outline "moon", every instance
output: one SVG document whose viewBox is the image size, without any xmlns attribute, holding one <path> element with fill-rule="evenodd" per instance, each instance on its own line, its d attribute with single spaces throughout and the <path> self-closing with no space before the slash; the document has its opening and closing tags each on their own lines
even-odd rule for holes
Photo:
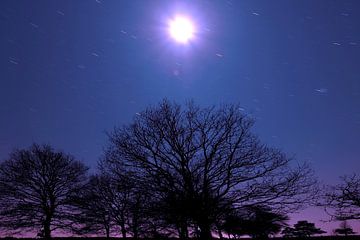
<svg viewBox="0 0 360 240">
<path fill-rule="evenodd" d="M 188 43 L 190 40 L 194 38 L 195 28 L 195 27 L 192 21 L 188 18 L 182 16 L 178 16 L 169 21 L 169 33 L 170 35 L 176 42 L 184 44 Z"/>
</svg>

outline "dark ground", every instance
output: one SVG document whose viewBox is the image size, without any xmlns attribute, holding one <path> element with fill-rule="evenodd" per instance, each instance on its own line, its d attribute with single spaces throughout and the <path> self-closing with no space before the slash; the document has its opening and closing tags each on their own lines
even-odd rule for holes
<svg viewBox="0 0 360 240">
<path fill-rule="evenodd" d="M 276 238 L 271 238 L 269 239 L 279 240 L 286 239 L 297 240 L 308 239 L 315 240 L 360 240 L 360 235 L 353 235 L 351 236 L 316 236 L 308 238 L 280 238 L 282 237 Z M 88 237 L 90 238 L 82 237 L 54 237 L 53 240 L 121 240 L 121 238 L 111 237 L 112 238 L 100 237 Z M 18 239 L 25 240 L 30 240 L 41 239 L 39 238 L 20 238 L 6 237 L 2 237 L 4 238 L 0 238 L 0 240 L 14 240 Z M 167 240 L 176 240 L 179 238 L 167 238 Z M 157 240 L 155 239 L 148 239 L 138 238 L 141 240 Z M 252 239 L 250 238 L 240 238 L 246 240 Z M 128 240 L 133 240 L 133 238 L 125 238 Z M 215 238 L 213 239 L 217 239 L 219 238 Z M 228 238 L 223 238 L 226 239 Z"/>
</svg>

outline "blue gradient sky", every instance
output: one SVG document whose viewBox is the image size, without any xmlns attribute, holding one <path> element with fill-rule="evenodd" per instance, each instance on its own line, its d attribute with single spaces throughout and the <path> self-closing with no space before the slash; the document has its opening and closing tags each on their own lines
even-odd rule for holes
<svg viewBox="0 0 360 240">
<path fill-rule="evenodd" d="M 203 106 L 222 103 L 240 103 L 246 113 L 253 115 L 257 120 L 255 130 L 265 142 L 312 164 L 320 180 L 326 183 L 336 183 L 339 176 L 360 171 L 360 1 L 354 0 L 250 1 L 159 1 L 53 0 L 1 0 L 0 8 L 0 159 L 5 159 L 14 147 L 28 147 L 33 142 L 48 143 L 73 154 L 94 168 L 106 142 L 105 131 L 111 130 L 114 126 L 130 122 L 135 114 L 150 104 L 155 104 L 164 97 L 180 102 L 192 99 Z M 168 19 L 179 13 L 190 16 L 194 20 L 197 30 L 196 38 L 189 45 L 179 45 L 170 39 L 166 28 Z M 337 223 L 329 224 L 320 222 L 327 219 L 322 210 L 310 210 L 296 215 L 294 219 L 306 218 L 316 222 L 329 232 Z"/>
</svg>

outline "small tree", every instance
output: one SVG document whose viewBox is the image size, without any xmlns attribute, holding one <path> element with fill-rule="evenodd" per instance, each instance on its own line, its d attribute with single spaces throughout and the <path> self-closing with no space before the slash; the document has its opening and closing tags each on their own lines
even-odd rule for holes
<svg viewBox="0 0 360 240">
<path fill-rule="evenodd" d="M 58 229 L 66 229 L 70 227 L 75 214 L 72 196 L 81 190 L 86 180 L 86 173 L 88 168 L 82 163 L 75 160 L 72 156 L 59 151 L 54 151 L 54 149 L 48 145 L 41 145 L 33 144 L 29 149 L 21 150 L 16 150 L 11 153 L 10 158 L 0 165 L 0 223 L 2 228 L 11 231 L 30 229 L 39 231 L 46 238 L 51 238 L 51 231 Z"/>
<path fill-rule="evenodd" d="M 225 222 L 223 226 L 224 230 L 228 233 L 238 237 L 242 235 L 248 235 L 253 238 L 262 239 L 266 239 L 272 234 L 276 234 L 280 232 L 282 228 L 287 225 L 286 222 L 289 218 L 285 215 L 278 213 L 272 212 L 270 208 L 266 206 L 251 206 L 246 208 L 242 211 L 237 211 L 237 214 L 232 214 L 227 217 Z"/>
<path fill-rule="evenodd" d="M 110 236 L 110 232 L 111 228 L 114 224 L 112 211 L 113 195 L 111 191 L 111 183 L 109 177 L 102 175 L 95 175 L 90 177 L 89 181 L 79 193 L 75 196 L 75 200 L 78 210 L 81 214 L 78 215 L 77 222 L 77 233 L 82 234 L 94 234 L 105 233 L 107 238 L 111 237 Z"/>
<path fill-rule="evenodd" d="M 189 207 L 187 207 L 191 205 L 192 200 L 186 193 L 175 191 L 168 191 L 162 199 L 158 202 L 156 202 L 157 207 L 157 212 L 160 213 L 160 218 L 163 218 L 166 224 L 170 225 L 177 229 L 179 238 L 182 239 L 189 239 L 189 231 L 188 227 L 190 222 L 190 218 Z"/>
<path fill-rule="evenodd" d="M 109 191 L 112 195 L 111 206 L 112 216 L 114 221 L 116 225 L 120 227 L 122 238 L 126 238 L 128 233 L 131 232 L 130 225 L 131 219 L 130 221 L 131 205 L 132 205 L 135 183 L 132 178 L 131 178 L 125 173 L 121 173 L 121 175 L 116 177 L 117 178 L 112 177 Z M 111 176 L 111 172 L 104 172 L 105 175 Z"/>
<path fill-rule="evenodd" d="M 326 210 L 331 216 L 338 220 L 360 219 L 360 176 L 355 174 L 351 176 L 344 176 L 341 178 L 342 182 L 338 185 L 334 187 L 332 187 L 326 195 L 326 200 L 325 204 Z"/>
<path fill-rule="evenodd" d="M 240 214 L 236 213 L 233 213 L 226 216 L 224 222 L 222 226 L 222 230 L 226 233 L 228 234 L 228 238 L 230 239 L 231 238 L 231 234 L 235 239 L 245 234 L 244 225 L 244 221 Z"/>
<path fill-rule="evenodd" d="M 270 208 L 266 206 L 252 206 L 247 210 L 249 214 L 245 223 L 246 229 L 245 228 L 246 233 L 254 238 L 267 239 L 269 235 L 273 235 L 279 233 L 283 227 L 287 225 L 286 222 L 290 219 L 285 215 L 278 213 L 272 212 Z"/>
<path fill-rule="evenodd" d="M 107 188 L 108 199 L 110 202 L 113 222 L 120 228 L 122 238 L 127 238 L 130 234 L 135 239 L 141 236 L 143 237 L 149 235 L 149 227 L 155 223 L 148 219 L 153 216 L 152 201 L 152 197 L 153 193 L 149 192 L 149 190 L 139 182 L 134 174 L 121 166 L 114 166 L 111 164 L 112 152 L 106 152 L 104 158 L 99 163 L 101 173 L 109 178 L 110 182 Z"/>
<path fill-rule="evenodd" d="M 340 224 L 340 228 L 335 229 L 334 231 L 336 234 L 348 236 L 349 235 L 355 234 L 355 233 L 350 225 L 345 221 L 344 221 Z"/>
<path fill-rule="evenodd" d="M 294 228 L 289 227 L 285 227 L 282 232 L 281 232 L 284 238 L 289 238 L 296 237 L 295 231 Z"/>
<path fill-rule="evenodd" d="M 304 238 L 319 234 L 327 233 L 319 228 L 316 228 L 314 223 L 310 223 L 310 222 L 303 220 L 305 221 L 298 221 L 294 226 L 294 228 L 292 228 L 288 227 L 283 230 L 282 233 L 284 236 L 285 237 L 297 237 Z"/>
</svg>

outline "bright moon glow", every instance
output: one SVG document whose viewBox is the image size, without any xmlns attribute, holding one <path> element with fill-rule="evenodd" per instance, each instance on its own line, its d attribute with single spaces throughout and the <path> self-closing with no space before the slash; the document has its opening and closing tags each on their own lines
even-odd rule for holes
<svg viewBox="0 0 360 240">
<path fill-rule="evenodd" d="M 195 29 L 193 24 L 189 19 L 182 17 L 177 17 L 169 22 L 169 30 L 171 37 L 175 39 L 178 42 L 182 43 L 186 43 L 191 39 L 193 38 Z"/>
</svg>

